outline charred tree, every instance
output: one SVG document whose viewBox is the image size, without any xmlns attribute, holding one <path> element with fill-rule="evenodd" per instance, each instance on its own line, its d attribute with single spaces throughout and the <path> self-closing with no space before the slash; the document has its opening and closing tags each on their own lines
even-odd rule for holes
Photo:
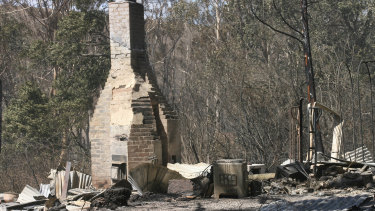
<svg viewBox="0 0 375 211">
<path fill-rule="evenodd" d="M 309 32 L 308 15 L 308 0 L 301 0 L 302 29 L 302 32 L 301 32 L 290 24 L 283 16 L 276 4 L 273 0 L 273 7 L 278 13 L 282 21 L 294 34 L 289 33 L 276 28 L 259 17 L 255 12 L 253 7 L 251 7 L 251 11 L 255 18 L 263 24 L 272 30 L 276 32 L 287 36 L 297 41 L 302 44 L 304 53 L 304 61 L 306 78 L 307 86 L 307 97 L 309 105 L 310 111 L 309 118 L 310 148 L 308 154 L 308 161 L 313 157 L 313 152 L 315 152 L 315 157 L 319 154 L 324 153 L 323 143 L 322 143 L 320 130 L 319 123 L 319 118 L 321 115 L 321 110 L 314 108 L 314 105 L 317 100 L 317 97 L 315 88 L 314 71 L 313 66 Z"/>
<path fill-rule="evenodd" d="M 308 18 L 308 4 L 307 0 L 301 0 L 301 12 L 302 16 L 303 36 L 303 43 L 304 57 L 305 61 L 304 63 L 305 67 L 305 71 L 307 79 L 307 86 L 308 102 L 310 105 L 310 113 L 309 117 L 310 119 L 309 123 L 310 143 L 310 158 L 312 158 L 312 153 L 315 152 L 315 162 L 318 158 L 318 154 L 324 153 L 324 149 L 321 137 L 319 122 L 319 116 L 320 118 L 319 110 L 314 108 L 314 104 L 317 100 L 315 87 L 314 72 L 312 58 L 310 40 Z"/>
</svg>

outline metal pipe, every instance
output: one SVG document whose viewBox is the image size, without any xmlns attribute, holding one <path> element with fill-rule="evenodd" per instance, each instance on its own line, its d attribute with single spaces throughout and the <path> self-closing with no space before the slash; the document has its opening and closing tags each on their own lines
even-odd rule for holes
<svg viewBox="0 0 375 211">
<path fill-rule="evenodd" d="M 303 150 L 302 145 L 303 147 L 303 108 L 302 110 L 303 103 L 303 98 L 301 98 L 299 104 L 299 148 L 298 146 L 299 152 L 299 161 L 302 162 L 303 160 Z"/>
<path fill-rule="evenodd" d="M 369 77 L 370 89 L 370 96 L 371 114 L 371 124 L 372 142 L 372 154 L 374 157 L 375 149 L 375 139 L 374 124 L 374 120 L 373 115 L 374 117 L 374 111 L 373 106 L 374 108 L 373 101 L 373 97 L 372 92 L 373 94 L 372 87 L 372 80 L 370 72 L 368 65 L 368 63 L 372 62 L 374 61 L 367 61 L 369 62 L 364 62 L 366 66 L 367 72 Z"/>
<path fill-rule="evenodd" d="M 360 77 L 360 73 L 359 73 L 361 65 L 362 65 L 362 60 L 361 60 L 359 65 L 357 69 L 357 84 L 358 100 L 359 111 L 360 125 L 360 133 L 361 141 L 361 145 L 362 151 L 364 146 L 363 139 L 363 129 L 362 118 L 361 101 L 360 85 L 359 83 Z M 365 160 L 364 153 L 362 153 L 362 159 L 363 163 Z"/>
<path fill-rule="evenodd" d="M 2 144 L 2 100 L 3 96 L 2 91 L 2 81 L 0 78 L 0 152 L 1 154 Z"/>
<path fill-rule="evenodd" d="M 354 119 L 354 112 L 355 114 L 354 107 L 354 100 L 351 100 L 352 104 L 352 120 L 353 126 L 352 135 L 353 143 L 354 153 L 355 153 L 354 157 L 356 160 L 356 132 L 355 127 L 356 125 Z M 346 63 L 346 66 L 349 74 L 351 86 L 352 99 L 354 96 L 354 85 L 352 75 L 349 67 Z"/>
</svg>

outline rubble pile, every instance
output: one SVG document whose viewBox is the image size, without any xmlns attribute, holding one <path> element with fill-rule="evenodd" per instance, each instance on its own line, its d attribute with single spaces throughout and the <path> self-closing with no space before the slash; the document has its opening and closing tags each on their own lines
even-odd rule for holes
<svg viewBox="0 0 375 211">
<path fill-rule="evenodd" d="M 341 163 L 328 163 L 317 165 L 317 173 L 313 175 L 309 169 L 303 168 L 303 164 L 299 163 L 286 164 L 288 165 L 278 167 L 276 173 L 275 178 L 259 179 L 250 179 L 254 177 L 249 177 L 250 189 L 255 188 L 253 184 L 255 180 L 261 183 L 262 189 L 261 194 L 278 195 L 282 194 L 295 195 L 311 194 L 322 195 L 329 195 L 340 192 L 348 192 L 356 189 L 359 190 L 364 190 L 374 192 L 374 182 L 373 180 L 375 171 L 368 165 L 363 164 L 358 167 L 358 163 L 356 163 L 358 168 L 351 168 L 350 165 L 346 166 Z"/>
<path fill-rule="evenodd" d="M 365 202 L 375 194 L 374 181 L 375 166 L 371 163 L 319 162 L 315 168 L 310 164 L 295 162 L 291 162 L 282 166 L 278 166 L 275 173 L 264 173 L 254 174 L 254 172 L 243 171 L 246 175 L 244 182 L 240 183 L 236 181 L 238 174 L 222 174 L 215 171 L 213 166 L 209 165 L 199 173 L 186 174 L 195 176 L 189 179 L 183 177 L 175 171 L 156 165 L 142 165 L 127 179 L 120 180 L 108 189 L 98 190 L 93 188 L 86 180 L 87 176 L 80 176 L 79 180 L 75 181 L 76 175 L 84 174 L 68 171 L 64 174 L 54 171 L 50 184 L 46 185 L 41 184 L 39 190 L 27 185 L 20 194 L 6 193 L 0 194 L 0 210 L 97 210 L 102 208 L 114 210 L 120 207 L 131 206 L 140 206 L 157 201 L 171 203 L 181 201 L 200 200 L 215 197 L 216 182 L 232 187 L 239 184 L 245 185 L 246 197 L 250 196 L 249 201 L 255 197 L 259 199 L 274 197 L 284 200 L 271 202 L 261 210 L 272 210 L 275 206 L 286 207 L 304 207 L 307 202 L 312 206 L 322 205 L 333 206 L 331 202 L 340 202 L 345 199 L 352 200 L 347 206 L 354 204 L 357 198 Z M 290 196 L 301 197 L 311 197 L 303 203 L 297 202 L 289 203 L 283 199 Z M 188 166 L 184 166 L 177 170 L 184 172 Z M 230 196 L 238 198 L 243 196 Z M 353 194 L 352 198 L 346 197 Z M 137 181 L 145 181 L 138 184 Z M 80 183 L 84 184 L 84 189 Z M 159 192 L 156 187 L 160 188 Z M 67 185 L 64 181 L 68 181 Z M 152 193 L 149 189 L 153 189 Z"/>
<path fill-rule="evenodd" d="M 104 207 L 112 209 L 115 209 L 120 206 L 126 206 L 132 192 L 132 187 L 130 183 L 126 180 L 121 180 L 118 182 L 110 188 L 106 190 L 100 194 L 91 199 L 91 207 L 96 207 L 100 208 Z"/>
<path fill-rule="evenodd" d="M 97 208 L 106 207 L 111 209 L 115 209 L 120 206 L 126 206 L 131 194 L 131 190 L 121 187 L 119 188 L 111 188 L 104 192 L 102 196 L 97 198 L 91 202 L 91 207 L 99 207 Z"/>
<path fill-rule="evenodd" d="M 115 209 L 120 206 L 126 206 L 132 192 L 132 185 L 126 180 L 121 180 L 116 183 L 110 188 L 106 190 L 97 190 L 92 187 L 91 182 L 91 176 L 78 172 L 72 171 L 68 168 L 62 171 L 52 170 L 48 178 L 51 180 L 49 184 L 40 184 L 40 191 L 28 185 L 27 184 L 20 194 L 12 193 L 6 193 L 0 194 L 0 210 L 50 210 L 87 210 L 94 207 L 101 208 L 103 207 L 111 209 Z M 66 167 L 70 166 L 69 161 Z"/>
</svg>

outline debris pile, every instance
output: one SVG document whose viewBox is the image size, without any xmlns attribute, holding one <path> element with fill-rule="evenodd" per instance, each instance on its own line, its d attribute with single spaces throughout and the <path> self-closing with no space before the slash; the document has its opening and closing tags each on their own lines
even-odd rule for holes
<svg viewBox="0 0 375 211">
<path fill-rule="evenodd" d="M 329 193 L 340 192 L 349 192 L 354 189 L 366 190 L 368 191 L 375 192 L 373 179 L 374 175 L 372 169 L 371 164 L 363 164 L 352 162 L 349 164 L 340 162 L 332 163 L 334 162 L 320 163 L 317 167 L 317 174 L 312 174 L 309 168 L 304 164 L 297 162 L 282 166 L 278 166 L 276 171 L 275 178 L 262 177 L 261 173 L 258 177 L 249 176 L 249 186 L 250 190 L 256 188 L 254 185 L 254 181 L 260 182 L 262 187 L 262 193 L 270 195 L 281 195 L 279 194 L 296 195 L 310 194 L 321 195 L 332 195 Z M 254 191 L 250 194 L 254 196 Z M 352 167 L 356 165 L 356 169 Z"/>
<path fill-rule="evenodd" d="M 6 193 L 0 194 L 0 210 L 65 210 L 87 210 L 97 208 L 102 208 L 115 209 L 118 207 L 127 206 L 130 198 L 131 202 L 146 200 L 160 196 L 149 191 L 171 196 L 183 198 L 194 196 L 196 189 L 196 184 L 190 180 L 183 177 L 177 172 L 169 169 L 163 166 L 151 164 L 142 164 L 131 170 L 128 180 L 120 180 L 108 189 L 102 190 L 97 190 L 92 187 L 91 182 L 91 176 L 89 175 L 74 171 L 70 171 L 71 166 L 69 161 L 65 170 L 60 171 L 52 169 L 48 177 L 50 180 L 50 184 L 40 184 L 39 190 L 28 185 L 27 184 L 20 194 L 10 193 Z"/>
<path fill-rule="evenodd" d="M 126 180 L 121 180 L 118 182 L 110 188 L 92 198 L 91 201 L 91 207 L 96 207 L 100 208 L 104 207 L 112 209 L 115 209 L 120 206 L 127 206 L 127 202 L 130 197 L 132 191 L 132 187 L 130 183 Z"/>
<path fill-rule="evenodd" d="M 91 182 L 91 176 L 77 171 L 70 171 L 71 163 L 67 162 L 66 170 L 60 170 L 52 169 L 48 178 L 50 180 L 50 184 L 40 184 L 39 189 L 26 185 L 20 194 L 12 193 L 6 193 L 0 194 L 0 211 L 7 210 L 76 210 L 87 209 L 96 204 L 92 205 L 91 200 L 98 198 L 104 194 L 105 199 L 111 198 L 111 201 L 106 204 L 111 207 L 114 204 L 121 206 L 125 204 L 126 206 L 126 202 L 119 202 L 110 196 L 113 191 L 114 190 L 101 191 L 93 189 Z M 126 181 L 129 185 L 125 187 L 130 188 L 130 189 L 119 191 L 118 185 L 116 191 L 116 197 L 118 192 L 121 192 L 123 196 L 127 195 L 126 201 L 130 197 L 131 191 L 131 185 Z M 118 184 L 123 186 L 124 182 Z"/>
<path fill-rule="evenodd" d="M 106 207 L 111 209 L 115 209 L 119 206 L 126 206 L 131 194 L 131 190 L 130 190 L 126 188 L 121 187 L 117 188 L 111 188 L 107 190 L 103 193 L 101 197 L 99 197 L 92 201 L 91 206 L 92 207 L 99 207 L 97 208 Z"/>
<path fill-rule="evenodd" d="M 236 161 L 226 160 L 221 163 L 211 165 L 207 164 L 193 167 L 189 170 L 189 165 L 171 165 L 176 171 L 163 166 L 152 164 L 143 164 L 132 170 L 126 179 L 120 180 L 108 189 L 100 190 L 94 189 L 91 185 L 91 177 L 87 175 L 67 169 L 63 171 L 51 170 L 51 184 L 41 184 L 39 190 L 27 185 L 20 194 L 12 193 L 6 193 L 0 194 L 0 210 L 93 210 L 104 208 L 113 210 L 125 206 L 140 206 L 154 201 L 167 202 L 187 201 L 221 196 L 214 189 L 219 186 L 224 196 L 232 193 L 235 187 L 245 191 L 245 197 L 262 199 L 270 197 L 284 197 L 289 196 L 304 197 L 309 196 L 304 203 L 298 202 L 276 201 L 262 208 L 261 210 L 271 210 L 275 207 L 305 207 L 306 203 L 318 207 L 324 203 L 326 207 L 331 206 L 330 201 L 344 200 L 350 193 L 353 197 L 347 199 L 353 201 L 357 199 L 363 202 L 367 202 L 369 197 L 375 195 L 374 181 L 375 165 L 371 163 L 362 163 L 345 161 L 335 162 L 319 161 L 315 166 L 310 163 L 291 162 L 278 166 L 275 173 L 263 173 L 264 170 L 247 171 L 245 163 L 237 159 Z M 359 206 L 359 203 L 348 203 L 344 206 Z M 244 197 L 237 194 L 236 198 Z M 232 188 L 232 192 L 225 190 Z"/>
</svg>

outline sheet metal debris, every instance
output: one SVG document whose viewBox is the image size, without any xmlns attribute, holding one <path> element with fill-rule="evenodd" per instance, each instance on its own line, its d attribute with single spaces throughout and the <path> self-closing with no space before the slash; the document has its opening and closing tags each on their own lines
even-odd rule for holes
<svg viewBox="0 0 375 211">
<path fill-rule="evenodd" d="M 82 200 L 88 200 L 92 198 L 101 192 L 101 191 L 92 190 L 88 189 L 72 189 L 68 191 L 68 193 L 69 195 L 67 199 L 71 201 Z"/>
<path fill-rule="evenodd" d="M 348 152 L 345 153 L 345 159 L 349 161 L 363 162 L 366 163 L 372 163 L 374 162 L 371 154 L 369 150 L 364 146 L 365 147 L 360 147 L 355 150 Z"/>
<path fill-rule="evenodd" d="M 291 178 L 296 179 L 300 181 L 304 181 L 309 178 L 308 169 L 301 163 L 297 161 L 293 163 L 292 163 L 282 166 L 278 166 L 276 170 L 276 175 L 274 176 L 278 179 L 285 177 L 286 178 Z"/>
<path fill-rule="evenodd" d="M 26 185 L 23 190 L 20 194 L 17 200 L 17 202 L 21 203 L 26 203 L 36 201 L 38 200 L 35 198 L 41 199 L 45 198 L 44 196 L 40 194 L 38 190 L 28 185 Z"/>
<path fill-rule="evenodd" d="M 91 188 L 92 184 L 92 177 L 89 175 L 79 172 L 75 171 L 71 171 L 70 173 L 69 180 L 68 190 L 71 189 L 77 188 L 82 189 L 87 189 Z M 64 184 L 65 171 L 58 171 L 52 168 L 49 177 L 48 177 L 51 181 L 51 189 L 52 194 L 56 195 L 57 198 L 60 198 L 62 194 L 62 188 Z"/>
<path fill-rule="evenodd" d="M 354 207 L 358 207 L 362 204 L 367 200 L 373 197 L 367 194 L 352 196 L 339 197 L 337 196 L 325 197 L 317 199 L 305 200 L 293 202 L 289 202 L 284 200 L 280 200 L 269 204 L 265 206 L 260 209 L 262 211 L 287 210 L 348 210 Z"/>
<path fill-rule="evenodd" d="M 40 191 L 39 189 L 40 194 L 47 198 L 48 198 L 49 195 L 51 191 L 50 190 L 51 186 L 50 188 L 50 184 L 40 184 Z"/>
<path fill-rule="evenodd" d="M 73 187 L 71 188 L 76 188 L 85 189 L 91 187 L 92 183 L 92 179 L 91 175 L 86 174 L 79 172 L 73 171 L 72 174 L 77 174 L 78 178 L 78 187 Z M 73 178 L 72 175 L 71 178 Z"/>
<path fill-rule="evenodd" d="M 142 190 L 137 183 L 131 176 L 132 175 L 128 175 L 128 180 L 131 185 L 132 185 L 132 189 L 137 191 L 140 196 L 141 196 L 143 195 L 143 191 Z"/>
<path fill-rule="evenodd" d="M 152 192 L 163 193 L 167 193 L 168 187 L 168 181 L 172 179 L 183 179 L 183 176 L 177 172 L 169 169 L 164 166 L 158 165 L 154 165 L 149 163 L 141 164 L 130 170 L 129 174 L 134 180 L 138 185 L 140 189 L 144 192 L 148 191 Z"/>
<path fill-rule="evenodd" d="M 0 203 L 0 211 L 7 211 L 7 208 L 15 205 L 16 205 L 20 204 L 15 202 L 10 202 L 8 203 Z"/>
<path fill-rule="evenodd" d="M 168 169 L 175 171 L 181 174 L 184 178 L 189 179 L 193 179 L 198 177 L 204 172 L 205 172 L 209 173 L 210 171 L 209 165 L 210 167 L 211 165 L 206 163 L 190 164 L 184 164 L 176 163 L 174 164 L 168 163 L 167 166 Z"/>
<path fill-rule="evenodd" d="M 6 207 L 7 210 L 40 210 L 44 210 L 44 205 L 43 205 L 47 200 L 45 199 L 43 200 L 38 200 L 25 203 L 17 204 L 9 206 Z"/>
<path fill-rule="evenodd" d="M 264 174 L 266 172 L 266 168 L 265 164 L 250 164 L 252 165 L 247 165 L 247 170 L 249 173 L 250 174 Z"/>
</svg>

